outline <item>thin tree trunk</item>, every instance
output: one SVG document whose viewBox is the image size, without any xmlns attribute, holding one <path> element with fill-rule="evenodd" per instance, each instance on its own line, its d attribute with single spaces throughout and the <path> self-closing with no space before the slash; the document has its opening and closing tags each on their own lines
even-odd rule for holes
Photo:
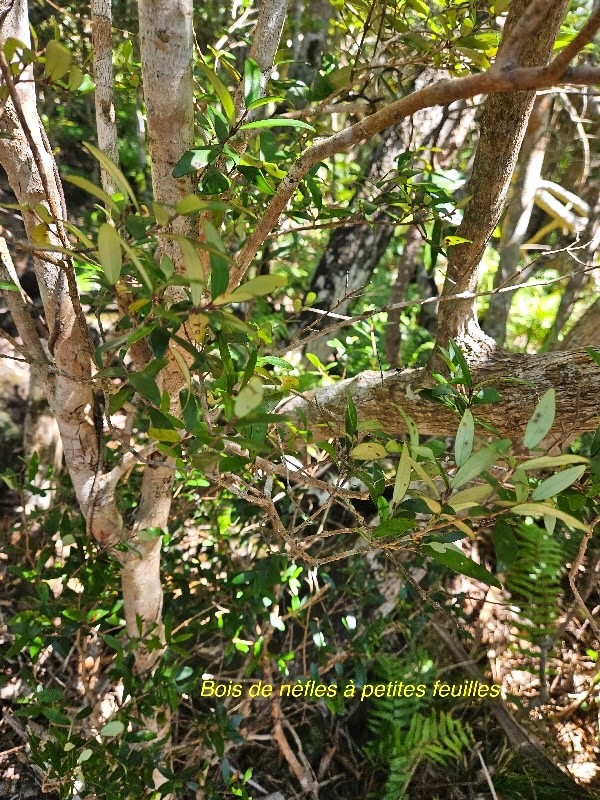
<svg viewBox="0 0 600 800">
<path fill-rule="evenodd" d="M 488 242 L 501 217 L 507 193 L 535 98 L 533 91 L 492 95 L 487 99 L 481 123 L 480 134 L 471 177 L 466 192 L 471 198 L 465 209 L 462 221 L 455 234 L 469 241 L 450 248 L 447 271 L 442 295 L 446 297 L 462 293 L 473 293 L 477 286 L 481 261 Z M 494 349 L 495 343 L 482 333 L 477 321 L 474 300 L 455 299 L 440 305 L 437 342 L 445 347 L 450 338 L 454 338 L 466 348 L 473 349 L 481 355 Z M 565 11 L 566 0 L 549 0 L 535 30 L 528 32 L 518 63 L 522 66 L 541 66 L 547 62 Z M 513 49 L 515 33 L 520 34 L 519 22 L 529 7 L 529 0 L 512 0 L 498 55 L 498 62 L 512 55 L 506 49 Z"/>
<path fill-rule="evenodd" d="M 535 195 L 541 177 L 547 141 L 547 124 L 551 102 L 548 96 L 538 98 L 532 112 L 519 157 L 520 162 L 502 232 L 502 239 L 499 249 L 499 265 L 494 280 L 494 288 L 505 286 L 512 275 L 516 272 L 520 258 L 520 249 L 525 241 L 528 227 L 534 205 Z M 509 293 L 499 293 L 492 296 L 484 322 L 484 330 L 500 347 L 504 344 L 511 297 Z"/>
<path fill-rule="evenodd" d="M 114 100 L 114 90 L 112 56 L 113 52 L 111 39 L 112 17 L 111 0 L 91 0 L 91 12 L 93 55 L 93 74 L 95 86 L 94 98 L 95 102 L 96 128 L 99 147 L 114 163 L 118 163 L 118 147 Z M 104 190 L 110 195 L 114 193 L 117 187 L 109 174 L 101 167 L 101 179 Z"/>
</svg>

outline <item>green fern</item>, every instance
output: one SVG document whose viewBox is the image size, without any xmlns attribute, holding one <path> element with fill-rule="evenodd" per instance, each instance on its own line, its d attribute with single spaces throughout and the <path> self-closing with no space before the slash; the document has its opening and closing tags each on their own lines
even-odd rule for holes
<svg viewBox="0 0 600 800">
<path fill-rule="evenodd" d="M 556 627 L 556 622 L 560 612 L 560 601 L 562 594 L 561 580 L 567 555 L 564 541 L 556 535 L 551 535 L 544 529 L 534 524 L 520 524 L 516 530 L 516 536 L 519 547 L 518 556 L 507 572 L 505 584 L 511 594 L 513 603 L 518 608 L 519 618 L 515 624 L 522 638 L 533 645 L 539 646 L 552 635 Z M 536 656 L 534 652 L 525 651 L 525 655 Z"/>
<path fill-rule="evenodd" d="M 368 750 L 372 756 L 385 763 L 389 771 L 387 780 L 383 790 L 382 800 L 400 800 L 405 796 L 415 771 L 424 760 L 444 764 L 456 759 L 473 745 L 474 739 L 470 725 L 452 717 L 450 712 L 430 707 L 433 698 L 427 694 L 423 697 L 382 697 L 373 700 L 369 718 L 369 728 L 374 738 Z M 433 676 L 433 665 L 428 655 L 423 651 L 414 651 L 409 659 L 386 657 L 381 659 L 376 666 L 376 675 L 388 681 L 401 680 L 405 683 L 427 683 L 430 687 Z"/>
</svg>

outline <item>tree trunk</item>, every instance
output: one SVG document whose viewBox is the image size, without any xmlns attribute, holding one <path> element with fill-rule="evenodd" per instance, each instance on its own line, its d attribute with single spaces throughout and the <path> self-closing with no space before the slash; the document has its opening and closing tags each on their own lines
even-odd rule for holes
<svg viewBox="0 0 600 800">
<path fill-rule="evenodd" d="M 462 221 L 455 234 L 469 241 L 451 248 L 442 296 L 447 297 L 465 292 L 471 294 L 476 290 L 481 262 L 487 244 L 500 219 L 508 190 L 535 97 L 534 91 L 491 95 L 487 100 L 481 122 L 480 135 L 471 176 L 466 192 L 471 198 L 465 209 Z M 483 335 L 477 322 L 474 299 L 455 299 L 440 305 L 437 343 L 445 347 L 451 337 L 466 347 L 489 349 L 494 343 Z M 566 0 L 550 0 L 536 30 L 529 31 L 519 61 L 520 66 L 541 66 L 547 62 L 565 11 Z M 506 47 L 511 45 L 511 36 L 529 7 L 529 0 L 512 0 L 498 55 L 499 63 L 506 54 Z"/>
<path fill-rule="evenodd" d="M 499 249 L 499 265 L 494 280 L 494 288 L 500 288 L 507 284 L 516 271 L 520 260 L 520 249 L 525 241 L 536 193 L 542 173 L 542 168 L 546 149 L 548 116 L 551 103 L 549 96 L 543 96 L 537 100 L 531 115 L 519 157 L 520 162 L 502 232 L 502 239 Z M 507 293 L 499 293 L 491 296 L 484 323 L 484 331 L 495 340 L 501 347 L 505 342 L 507 320 L 512 297 Z"/>
</svg>

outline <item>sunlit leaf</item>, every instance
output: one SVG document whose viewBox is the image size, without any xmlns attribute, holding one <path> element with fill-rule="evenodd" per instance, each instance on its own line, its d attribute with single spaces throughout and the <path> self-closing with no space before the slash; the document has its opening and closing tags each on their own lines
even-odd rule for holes
<svg viewBox="0 0 600 800">
<path fill-rule="evenodd" d="M 387 452 L 384 446 L 376 442 L 363 442 L 352 449 L 349 454 L 353 458 L 360 460 L 374 460 L 387 456 Z"/>
<path fill-rule="evenodd" d="M 121 239 L 113 226 L 107 223 L 105 223 L 100 226 L 98 234 L 98 251 L 101 265 L 108 281 L 112 284 L 116 284 L 119 279 L 122 266 Z"/>
</svg>

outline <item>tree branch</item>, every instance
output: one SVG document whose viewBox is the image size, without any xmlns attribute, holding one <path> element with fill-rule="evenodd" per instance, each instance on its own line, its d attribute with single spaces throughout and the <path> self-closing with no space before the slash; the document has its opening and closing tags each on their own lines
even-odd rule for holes
<svg viewBox="0 0 600 800">
<path fill-rule="evenodd" d="M 600 83 L 600 67 L 585 67 L 568 68 L 558 77 L 550 73 L 549 67 L 519 68 L 500 73 L 489 72 L 448 80 L 443 80 L 399 100 L 367 117 L 344 130 L 315 143 L 300 156 L 281 183 L 254 231 L 236 257 L 231 274 L 229 289 L 237 287 L 265 239 L 276 225 L 282 212 L 307 172 L 320 161 L 345 151 L 420 110 L 435 105 L 445 106 L 462 99 L 467 99 L 477 95 L 547 89 L 560 85 L 592 85 Z"/>
</svg>

